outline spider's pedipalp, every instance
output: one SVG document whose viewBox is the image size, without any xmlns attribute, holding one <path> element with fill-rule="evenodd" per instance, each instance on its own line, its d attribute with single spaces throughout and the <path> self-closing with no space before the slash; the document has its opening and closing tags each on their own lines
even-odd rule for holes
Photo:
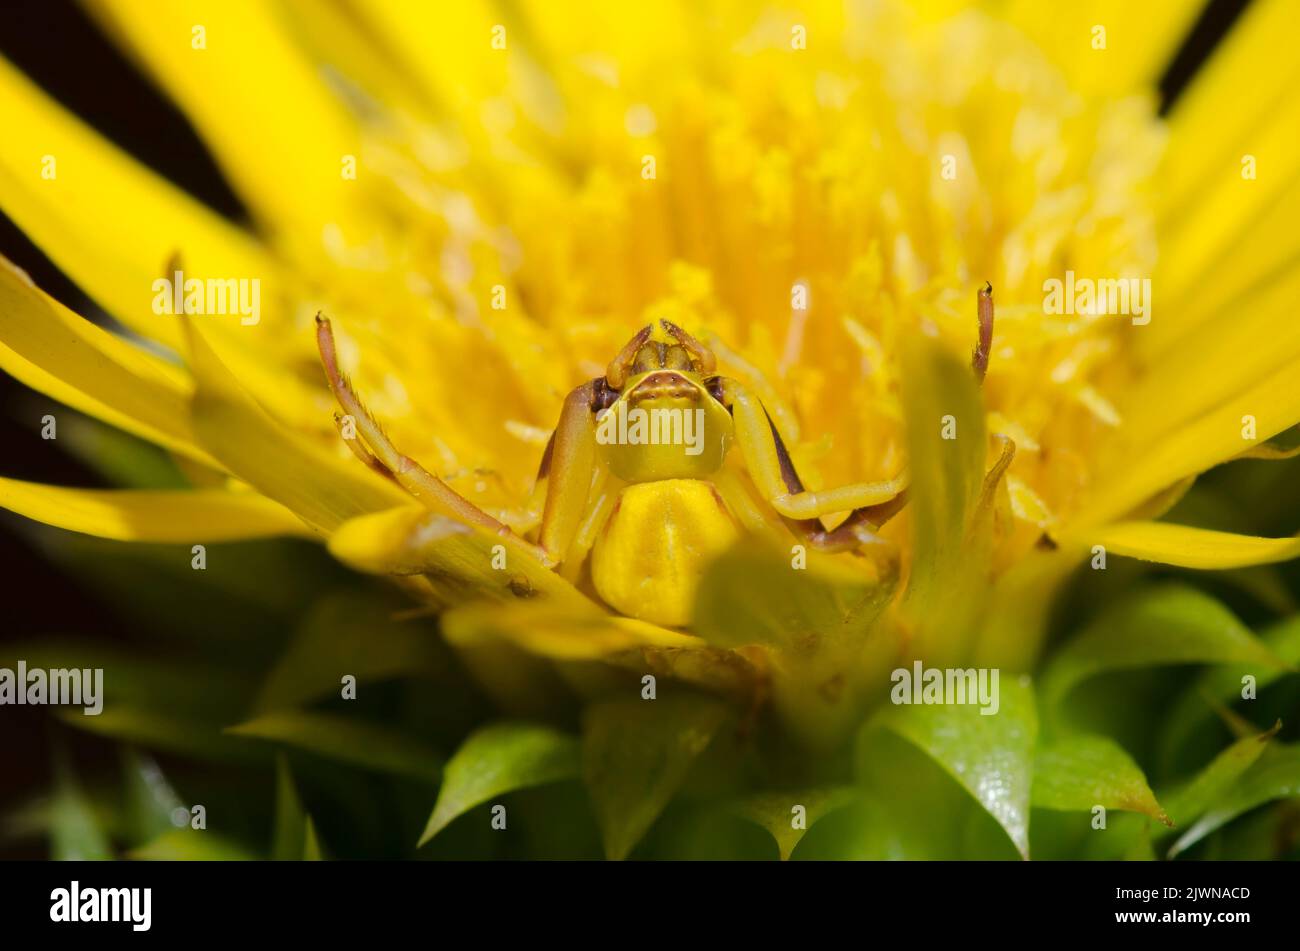
<svg viewBox="0 0 1300 951">
<path fill-rule="evenodd" d="M 661 319 L 660 323 L 668 334 L 674 338 L 688 353 L 696 364 L 697 373 L 710 374 L 716 370 L 716 356 L 712 351 L 701 343 L 693 336 L 675 324 L 665 319 Z"/>
<path fill-rule="evenodd" d="M 605 378 L 609 386 L 616 391 L 620 390 L 626 381 L 628 369 L 641 347 L 649 340 L 653 330 L 653 325 L 647 325 L 631 338 L 608 365 Z"/>
</svg>

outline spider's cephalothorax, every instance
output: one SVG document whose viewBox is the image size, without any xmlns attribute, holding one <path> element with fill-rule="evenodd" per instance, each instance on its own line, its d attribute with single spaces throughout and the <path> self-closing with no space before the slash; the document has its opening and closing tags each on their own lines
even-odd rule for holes
<svg viewBox="0 0 1300 951">
<path fill-rule="evenodd" d="M 705 478 L 721 468 L 734 434 L 731 417 L 713 383 L 716 362 L 712 353 L 675 325 L 662 321 L 641 329 L 610 364 L 602 381 L 594 381 L 599 396 L 593 409 L 599 455 L 613 475 L 631 484 L 678 478 Z"/>
<path fill-rule="evenodd" d="M 623 614 L 674 627 L 691 621 L 695 590 L 706 564 L 746 533 L 786 532 L 810 547 L 833 551 L 866 550 L 890 559 L 893 549 L 874 532 L 906 504 L 906 473 L 879 483 L 857 483 L 825 490 L 806 491 L 774 424 L 755 395 L 737 381 L 717 374 L 714 354 L 688 333 L 666 320 L 641 329 L 609 364 L 605 375 L 580 385 L 569 394 L 541 462 L 537 481 L 545 481 L 545 500 L 535 543 L 519 542 L 536 557 L 577 581 L 589 565 L 591 585 L 601 599 Z M 318 340 L 328 380 L 342 409 L 355 420 L 358 438 L 347 443 L 367 465 L 392 478 L 433 509 L 508 536 L 514 533 L 393 447 L 339 371 L 329 322 L 318 318 Z M 993 323 L 992 289 L 986 284 L 978 293 L 979 336 L 972 363 L 981 380 L 987 366 Z M 744 471 L 725 464 L 732 446 L 738 447 Z M 821 516 L 849 513 L 833 530 L 822 525 Z"/>
</svg>

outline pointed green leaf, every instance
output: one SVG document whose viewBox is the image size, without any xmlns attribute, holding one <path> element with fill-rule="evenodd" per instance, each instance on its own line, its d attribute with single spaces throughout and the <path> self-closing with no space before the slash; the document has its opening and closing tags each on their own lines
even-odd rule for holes
<svg viewBox="0 0 1300 951">
<path fill-rule="evenodd" d="M 901 384 L 911 485 L 909 490 L 912 551 L 906 606 L 918 625 L 917 642 L 931 654 L 960 634 L 973 596 L 978 589 L 980 559 L 971 555 L 968 531 L 977 510 L 984 475 L 987 446 L 984 409 L 979 386 L 969 363 L 948 349 L 939 339 L 921 333 L 905 338 Z"/>
<path fill-rule="evenodd" d="M 544 726 L 520 722 L 503 722 L 484 727 L 472 734 L 449 760 L 444 771 L 444 780 L 434 809 L 418 844 L 422 846 L 436 835 L 453 820 L 476 806 L 504 793 L 577 777 L 579 770 L 579 752 L 576 738 Z"/>
<path fill-rule="evenodd" d="M 295 861 L 301 858 L 304 850 L 306 815 L 285 756 L 281 753 L 276 760 L 276 794 L 271 859 L 275 861 Z"/>
<path fill-rule="evenodd" d="M 58 715 L 67 725 L 149 748 L 220 761 L 246 761 L 260 758 L 253 751 L 223 735 L 219 725 L 171 716 L 162 711 L 141 709 L 124 705 L 106 706 L 99 715 L 85 716 L 78 710 L 61 710 Z"/>
<path fill-rule="evenodd" d="M 853 802 L 858 793 L 850 787 L 822 787 L 788 792 L 764 792 L 749 797 L 736 804 L 736 809 L 741 815 L 767 830 L 777 843 L 781 861 L 788 860 L 805 833 L 822 817 Z"/>
<path fill-rule="evenodd" d="M 686 778 L 693 761 L 708 747 L 727 716 L 726 706 L 704 697 L 682 696 L 647 701 L 636 699 L 601 702 L 588 707 L 583 717 L 583 775 L 594 805 L 608 858 L 624 859 L 654 822 Z"/>
<path fill-rule="evenodd" d="M 1106 737 L 1088 734 L 1074 734 L 1057 739 L 1041 748 L 1035 757 L 1032 802 L 1034 807 L 1066 811 L 1091 811 L 1095 806 L 1143 813 L 1167 824 L 1168 819 L 1149 786 L 1142 770 L 1122 748 Z"/>
<path fill-rule="evenodd" d="M 292 642 L 263 684 L 256 704 L 259 711 L 296 707 L 338 690 L 341 676 L 346 673 L 356 677 L 359 684 L 397 676 L 422 674 L 445 669 L 452 663 L 445 645 L 426 624 L 394 618 L 396 603 L 363 591 L 345 591 L 326 597 L 316 604 L 301 624 Z"/>
<path fill-rule="evenodd" d="M 65 709 L 70 724 L 95 730 L 96 723 L 118 706 L 143 714 L 152 710 L 167 711 L 163 717 L 190 722 L 204 719 L 206 713 L 214 717 L 245 706 L 247 694 L 239 682 L 237 671 L 189 658 L 182 660 L 146 656 L 143 652 L 105 646 L 102 640 L 50 638 L 33 641 L 12 643 L 0 655 L 0 666 L 14 667 L 19 658 L 25 659 L 29 669 L 66 667 L 101 668 L 106 671 L 102 687 L 104 710 L 99 716 L 83 716 L 80 708 Z M 177 738 L 186 731 L 173 731 Z"/>
<path fill-rule="evenodd" d="M 1208 701 L 1230 702 L 1242 698 L 1243 679 L 1248 675 L 1254 678 L 1256 691 L 1261 691 L 1285 676 L 1294 676 L 1294 669 L 1289 670 L 1275 665 L 1265 666 L 1258 663 L 1233 663 L 1206 671 L 1175 703 L 1167 719 L 1161 746 L 1164 755 L 1169 761 L 1213 716 L 1213 707 Z M 1293 668 L 1300 663 L 1300 614 L 1285 619 L 1260 632 L 1259 638 L 1267 650 Z"/>
<path fill-rule="evenodd" d="M 1288 772 L 1286 747 L 1279 747 L 1282 751 L 1281 764 L 1263 765 L 1263 776 L 1246 776 L 1260 761 L 1281 726 L 1280 722 L 1269 731 L 1238 740 L 1222 752 L 1191 781 L 1167 797 L 1171 814 L 1183 832 L 1169 849 L 1169 858 L 1173 858 L 1240 813 L 1267 800 L 1284 796 L 1289 782 L 1294 791 L 1290 795 L 1300 794 L 1300 748 L 1290 748 L 1293 768 Z"/>
<path fill-rule="evenodd" d="M 128 855 L 131 859 L 153 861 L 250 861 L 258 858 L 243 846 L 223 837 L 216 832 L 187 829 L 171 829 L 142 847 L 130 851 Z"/>
<path fill-rule="evenodd" d="M 304 845 L 302 857 L 303 861 L 323 861 L 323 856 L 315 826 L 315 824 L 309 814 L 305 817 L 304 838 Z"/>
<path fill-rule="evenodd" d="M 439 782 L 443 758 L 418 740 L 373 724 L 342 715 L 302 711 L 289 711 L 270 714 L 227 729 L 228 734 L 257 738 L 276 742 L 367 769 L 406 776 L 432 783 Z"/>
<path fill-rule="evenodd" d="M 1110 609 L 1065 646 L 1049 666 L 1043 682 L 1043 693 L 1049 707 L 1056 706 L 1076 684 L 1094 675 L 1109 671 L 1163 665 L 1242 662 L 1268 667 L 1286 667 L 1285 663 L 1268 649 L 1218 600 L 1193 588 L 1175 583 L 1146 590 Z"/>
<path fill-rule="evenodd" d="M 113 858 L 112 849 L 98 817 L 84 794 L 71 766 L 61 752 L 56 756 L 54 789 L 49 820 L 51 858 L 56 861 L 73 860 L 108 860 Z"/>
<path fill-rule="evenodd" d="M 92 417 L 68 414 L 59 419 L 58 441 L 71 454 L 102 476 L 107 484 L 124 488 L 149 489 L 185 489 L 190 485 L 180 471 L 173 456 L 159 446 Z"/>
<path fill-rule="evenodd" d="M 1127 849 L 1122 856 L 1122 861 L 1155 861 L 1156 855 L 1151 840 L 1150 825 L 1145 825 L 1140 828 Z"/>
<path fill-rule="evenodd" d="M 149 755 L 127 748 L 122 751 L 123 768 L 126 788 L 125 795 L 127 826 L 124 837 L 132 845 L 151 841 L 174 827 L 173 817 L 177 809 L 185 809 L 184 805 L 154 759 Z"/>
<path fill-rule="evenodd" d="M 823 818 L 804 838 L 793 855 L 794 859 L 942 860 L 979 859 L 1019 860 L 1022 856 L 997 820 L 962 784 L 955 782 L 950 771 L 918 746 L 896 732 L 871 723 L 860 732 L 853 757 L 854 776 L 862 791 L 858 801 Z"/>
<path fill-rule="evenodd" d="M 893 705 L 872 723 L 891 729 L 928 754 L 982 805 L 1004 829 L 1022 856 L 1028 858 L 1028 832 L 1034 749 L 1037 738 L 1037 717 L 1033 693 L 1026 681 L 1000 677 L 999 702 L 996 713 L 984 716 L 984 707 L 974 703 L 943 705 Z"/>
</svg>

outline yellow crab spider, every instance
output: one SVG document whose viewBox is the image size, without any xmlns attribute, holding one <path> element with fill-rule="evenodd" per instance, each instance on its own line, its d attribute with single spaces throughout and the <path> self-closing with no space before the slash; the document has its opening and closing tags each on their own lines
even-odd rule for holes
<svg viewBox="0 0 1300 951">
<path fill-rule="evenodd" d="M 609 606 L 626 615 L 670 626 L 689 624 L 696 585 L 706 564 L 748 532 L 761 533 L 785 528 L 798 541 L 825 551 L 864 550 L 883 560 L 894 557 L 892 547 L 874 533 L 907 503 L 907 473 L 883 482 L 857 483 L 812 492 L 804 487 L 778 430 L 756 395 L 736 380 L 717 374 L 715 354 L 688 333 L 665 319 L 641 329 L 609 363 L 605 375 L 581 384 L 568 394 L 539 466 L 538 484 L 545 480 L 545 501 L 536 541 L 525 541 L 394 447 L 339 370 L 330 322 L 318 316 L 317 340 L 327 380 L 342 411 L 354 419 L 358 438 L 345 440 L 362 462 L 395 481 L 428 507 L 513 539 L 538 560 L 576 580 L 588 563 L 592 588 Z M 979 337 L 971 363 L 981 381 L 987 366 L 993 327 L 992 288 L 985 283 L 978 296 Z M 738 474 L 723 465 L 731 447 L 737 447 L 758 500 Z M 821 517 L 849 513 L 833 530 L 825 528 Z"/>
</svg>

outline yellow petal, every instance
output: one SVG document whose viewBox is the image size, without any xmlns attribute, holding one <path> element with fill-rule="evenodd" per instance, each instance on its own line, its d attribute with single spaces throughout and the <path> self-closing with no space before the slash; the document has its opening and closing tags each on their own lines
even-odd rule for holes
<svg viewBox="0 0 1300 951">
<path fill-rule="evenodd" d="M 22 271 L 0 256 L 0 366 L 25 383 L 73 407 L 202 463 L 216 465 L 213 459 L 196 445 L 189 421 L 190 383 L 179 369 L 84 320 L 41 292 Z"/>
<path fill-rule="evenodd" d="M 261 278 L 264 302 L 279 284 L 270 261 L 249 236 L 128 156 L 42 93 L 9 63 L 0 57 L 0 100 L 4 101 L 5 128 L 0 143 L 0 208 L 70 277 L 95 300 L 132 330 L 176 348 L 181 339 L 177 317 L 153 312 L 154 281 L 164 276 L 166 266 L 178 252 L 189 277 Z M 42 177 L 47 168 L 54 177 Z"/>
<path fill-rule="evenodd" d="M 1289 100 L 1294 101 L 1293 90 L 1300 71 L 1300 61 L 1293 54 L 1294 39 L 1300 31 L 1300 7 L 1291 0 L 1255 0 L 1197 73 L 1169 116 L 1171 158 L 1161 182 L 1162 203 L 1169 214 L 1197 204 L 1201 187 L 1208 181 L 1221 181 L 1234 176 L 1240 181 L 1240 153 L 1236 147 L 1276 125 L 1281 128 L 1277 109 Z M 1293 149 L 1278 157 L 1293 165 L 1298 159 Z M 1269 175 L 1285 176 L 1283 167 L 1268 171 Z M 1128 4 L 1137 14 L 1143 13 L 1144 5 Z"/>
<path fill-rule="evenodd" d="M 1295 319 L 1294 304 L 1300 297 L 1300 270 L 1294 270 L 1231 303 L 1230 310 L 1217 313 L 1194 333 L 1185 333 L 1161 353 L 1140 382 L 1125 393 L 1119 414 L 1123 420 L 1126 441 L 1141 445 L 1177 428 L 1248 389 L 1261 378 L 1300 362 L 1300 322 Z M 1215 279 L 1207 277 L 1206 284 L 1213 284 Z"/>
<path fill-rule="evenodd" d="M 284 507 L 254 494 L 212 490 L 152 491 L 142 490 L 93 490 L 57 487 L 0 478 L 0 507 L 59 528 L 110 539 L 159 543 L 205 543 L 288 535 L 309 536 L 309 530 Z"/>
<path fill-rule="evenodd" d="M 1200 569 L 1223 569 L 1274 563 L 1300 557 L 1300 537 L 1278 538 L 1263 538 L 1161 522 L 1125 522 L 1103 527 L 1089 536 L 1112 553 L 1175 566 Z"/>
<path fill-rule="evenodd" d="M 1110 480 L 1098 486 L 1094 499 L 1070 520 L 1076 528 L 1087 528 L 1125 516 L 1152 496 L 1184 478 L 1203 472 L 1251 448 L 1252 441 L 1243 437 L 1243 430 L 1253 422 L 1255 441 L 1262 443 L 1300 421 L 1300 386 L 1296 385 L 1294 366 L 1284 366 L 1237 393 L 1225 396 L 1220 404 L 1193 421 L 1187 422 L 1154 443 L 1131 442 L 1121 461 L 1103 468 Z"/>
<path fill-rule="evenodd" d="M 459 608 L 443 616 L 443 630 L 449 642 L 456 645 L 471 645 L 485 638 L 500 638 L 531 653 L 559 660 L 597 660 L 643 648 L 705 649 L 707 645 L 698 638 L 632 619 L 605 614 L 594 608 L 583 611 L 534 603 L 521 603 L 510 605 L 475 605 Z"/>
<path fill-rule="evenodd" d="M 1201 0 L 1155 0 L 1139 4 L 1121 0 L 1075 0 L 1069 3 L 1045 3 L 1040 0 L 1015 0 L 1003 15 L 1032 38 L 1066 74 L 1072 88 L 1100 96 L 1122 95 L 1153 85 L 1174 54 L 1202 5 Z M 1104 27 L 1104 36 L 1095 31 Z"/>
<path fill-rule="evenodd" d="M 417 80 L 427 95 L 455 115 L 480 117 L 490 95 L 500 93 L 506 84 L 510 65 L 525 34 L 522 30 L 511 36 L 511 30 L 500 23 L 503 18 L 494 14 L 489 5 L 472 0 L 450 4 L 429 4 L 414 0 L 388 0 L 382 4 L 359 4 L 356 12 L 396 56 L 396 60 Z M 500 26 L 504 49 L 493 48 L 493 30 Z M 467 123 L 466 135 L 473 134 Z"/>
<path fill-rule="evenodd" d="M 1264 186 L 1270 193 L 1263 204 L 1255 203 L 1252 216 L 1238 221 L 1235 228 L 1224 227 L 1212 202 L 1178 226 L 1184 234 L 1170 243 L 1153 279 L 1156 311 L 1153 322 L 1133 339 L 1148 361 L 1159 362 L 1175 346 L 1220 330 L 1214 319 L 1224 313 L 1242 314 L 1252 298 L 1259 298 L 1294 278 L 1294 263 L 1300 255 L 1294 222 L 1300 217 L 1300 180 L 1288 175 L 1281 195 Z M 1260 181 L 1242 180 L 1236 167 L 1220 171 L 1225 179 L 1217 201 L 1258 198 Z M 1242 142 L 1238 148 L 1243 152 L 1258 146 Z M 1191 245 L 1198 239 L 1206 245 L 1198 251 Z M 1267 175 L 1276 176 L 1276 168 L 1269 168 Z M 1195 257 L 1177 257 L 1187 251 Z"/>
<path fill-rule="evenodd" d="M 327 451 L 324 446 L 275 421 L 250 398 L 209 345 L 197 324 L 190 322 L 185 325 L 197 387 L 192 404 L 193 425 L 198 441 L 234 475 L 289 508 L 310 524 L 328 533 L 351 517 L 414 502 L 405 492 L 353 459 L 343 459 Z"/>
<path fill-rule="evenodd" d="M 324 3 L 305 5 L 294 0 L 277 0 L 277 10 L 284 17 L 286 30 L 298 40 L 317 63 L 338 74 L 392 112 L 428 113 L 428 101 L 422 98 L 416 84 L 392 59 L 391 52 L 374 43 L 373 38 L 366 30 L 360 29 L 352 11 L 342 4 Z"/>
<path fill-rule="evenodd" d="M 357 187 L 341 175 L 343 156 L 359 152 L 355 125 L 290 36 L 273 5 L 257 0 L 176 0 L 151 7 L 145 16 L 134 0 L 95 0 L 88 7 L 185 111 L 228 176 L 259 217 L 281 236 L 319 244 L 322 225 L 345 218 Z"/>
<path fill-rule="evenodd" d="M 179 350 L 184 340 L 179 319 L 158 306 L 163 280 L 175 281 L 172 263 L 180 268 L 183 282 L 212 279 L 256 282 L 260 312 L 254 325 L 243 314 L 206 315 L 184 318 L 203 321 L 216 351 L 276 414 L 298 426 L 304 423 L 309 402 L 300 380 L 283 374 L 279 367 L 300 357 L 312 341 L 310 313 L 297 314 L 287 302 L 296 293 L 283 269 L 249 234 L 221 218 L 136 162 L 42 93 L 0 57 L 0 95 L 13 119 L 0 143 L 0 206 L 64 272 L 119 321 L 135 332 Z M 42 155 L 52 159 L 54 178 L 42 178 Z M 303 322 L 301 333 L 285 333 L 285 324 L 296 317 Z"/>
<path fill-rule="evenodd" d="M 1300 212 L 1300 155 L 1295 148 L 1295 130 L 1300 122 L 1300 102 L 1294 95 L 1300 67 L 1291 47 L 1300 28 L 1300 7 L 1291 0 L 1261 0 L 1251 4 L 1198 73 L 1169 116 L 1170 137 L 1160 180 L 1161 259 L 1155 283 L 1162 313 L 1137 341 L 1154 359 L 1172 342 L 1186 338 L 1222 312 L 1240 313 L 1245 294 L 1286 274 L 1300 251 L 1300 241 L 1293 223 Z"/>
<path fill-rule="evenodd" d="M 1196 141 L 1183 144 L 1185 149 L 1213 151 L 1220 156 L 1220 163 L 1210 168 L 1186 202 L 1160 220 L 1161 248 L 1157 304 L 1176 333 L 1185 333 L 1191 324 L 1184 326 L 1181 314 L 1185 300 L 1191 302 L 1195 317 L 1197 289 L 1224 276 L 1231 284 L 1242 279 L 1233 274 L 1239 263 L 1249 266 L 1251 275 L 1265 275 L 1294 257 L 1300 247 L 1293 225 L 1297 204 L 1295 175 L 1300 172 L 1300 157 L 1295 148 L 1296 130 L 1300 125 L 1300 99 L 1280 102 L 1264 124 L 1235 139 L 1216 128 L 1201 128 Z M 1169 151 L 1164 168 L 1177 167 L 1184 159 L 1183 153 Z M 1246 243 L 1264 252 L 1260 261 L 1254 262 L 1244 255 Z M 1248 177 L 1249 165 L 1242 165 L 1246 155 L 1254 159 L 1253 177 Z M 1238 284 L 1232 288 L 1238 294 L 1246 288 Z M 1168 327 L 1156 336 L 1168 334 Z M 1281 204 L 1282 216 L 1275 213 Z M 1153 325 L 1161 318 L 1154 314 Z"/>
<path fill-rule="evenodd" d="M 530 550 L 514 539 L 489 532 L 418 507 L 406 506 L 351 519 L 339 528 L 329 542 L 331 554 L 358 570 L 379 574 L 404 575 L 425 574 L 441 601 L 452 603 L 477 595 L 514 600 L 541 596 L 566 602 L 579 608 L 591 608 L 591 603 L 563 578 L 542 566 Z"/>
</svg>

